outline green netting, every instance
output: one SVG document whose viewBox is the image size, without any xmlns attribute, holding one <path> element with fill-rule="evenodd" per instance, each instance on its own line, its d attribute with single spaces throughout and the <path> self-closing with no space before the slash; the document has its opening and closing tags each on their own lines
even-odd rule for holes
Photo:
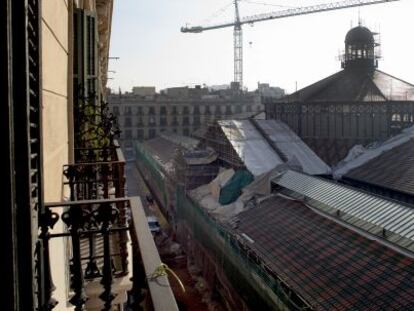
<svg viewBox="0 0 414 311">
<path fill-rule="evenodd" d="M 215 257 L 217 262 L 221 263 L 224 273 L 233 286 L 249 307 L 253 310 L 305 310 L 299 307 L 286 295 L 281 283 L 267 272 L 264 267 L 253 258 L 248 255 L 246 251 L 240 248 L 235 238 L 217 222 L 213 219 L 195 202 L 185 195 L 184 190 L 177 186 L 176 201 L 176 206 L 178 222 L 183 221 L 191 230 L 195 239 L 200 243 Z"/>
<path fill-rule="evenodd" d="M 167 188 L 166 183 L 166 175 L 164 174 L 162 166 L 157 162 L 145 148 L 141 143 L 135 143 L 134 145 L 136 153 L 136 159 L 139 169 L 148 183 L 158 192 L 158 199 L 160 200 L 164 207 L 167 207 L 169 201 Z"/>
</svg>

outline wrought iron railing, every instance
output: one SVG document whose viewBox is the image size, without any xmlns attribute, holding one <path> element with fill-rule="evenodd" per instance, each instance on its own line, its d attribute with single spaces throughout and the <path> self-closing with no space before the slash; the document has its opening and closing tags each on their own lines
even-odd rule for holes
<svg viewBox="0 0 414 311">
<path fill-rule="evenodd" d="M 77 151 L 87 151 L 86 155 L 81 152 L 82 157 L 87 156 L 89 157 L 89 161 L 91 161 L 91 156 L 95 153 L 92 151 L 101 148 L 103 148 L 104 153 L 112 147 L 115 139 L 120 133 L 116 117 L 109 111 L 108 103 L 102 100 L 98 104 L 96 94 L 93 93 L 88 96 L 84 96 L 80 94 L 74 104 L 74 110 L 75 116 L 74 121 L 75 135 L 74 139 L 75 147 L 75 162 L 83 161 L 83 159 L 78 157 Z M 95 157 L 95 161 L 99 161 L 99 157 Z"/>
<path fill-rule="evenodd" d="M 70 201 L 107 199 L 114 198 L 123 198 L 125 195 L 125 161 L 121 151 L 118 146 L 117 148 L 93 149 L 92 162 L 77 163 L 64 166 L 64 174 L 67 180 L 63 184 L 69 188 Z M 119 275 L 126 275 L 128 264 L 127 236 L 125 232 L 121 232 L 111 236 L 112 247 L 118 255 L 114 261 L 114 268 Z M 94 237 L 90 235 L 81 239 L 82 255 L 83 259 L 95 257 L 103 258 L 102 237 Z M 121 226 L 126 223 L 127 211 L 125 204 L 120 202 L 116 204 L 119 215 L 116 224 Z M 92 279 L 97 275 L 98 265 L 96 262 L 89 259 L 85 276 L 87 278 Z M 93 160 L 98 153 L 102 161 L 93 162 Z M 94 207 L 88 207 L 88 212 L 91 213 L 95 212 Z M 85 252 L 90 252 L 87 257 Z"/>
<path fill-rule="evenodd" d="M 102 286 L 102 290 L 99 297 L 103 305 L 103 310 L 113 310 L 113 301 L 116 297 L 116 289 L 113 285 L 114 280 L 119 276 L 114 268 L 114 259 L 118 254 L 114 253 L 111 241 L 111 236 L 121 233 L 130 234 L 133 253 L 131 287 L 126 304 L 133 310 L 141 309 L 145 305 L 156 310 L 178 310 L 167 276 L 162 274 L 153 279 L 149 277 L 162 265 L 148 226 L 142 205 L 138 197 L 131 198 L 118 198 L 45 203 L 41 218 L 41 230 L 37 252 L 44 258 L 44 265 L 38 267 L 42 272 L 41 286 L 42 304 L 40 310 L 52 310 L 58 302 L 52 297 L 55 289 L 50 270 L 50 259 L 49 241 L 52 239 L 65 237 L 69 238 L 70 243 L 70 283 L 71 293 L 69 301 L 74 307 L 76 311 L 86 310 L 87 292 L 87 283 L 92 273 L 94 279 L 99 281 Z M 85 237 L 101 238 L 103 247 L 101 267 L 97 263 L 97 255 L 92 253 L 86 258 L 82 257 L 82 246 L 81 240 Z M 120 212 L 118 208 L 121 204 L 131 211 L 132 217 L 128 223 L 120 224 L 119 220 Z M 64 222 L 66 230 L 57 231 L 53 229 L 58 222 Z M 150 292 L 150 296 L 145 296 L 146 292 Z M 86 259 L 88 264 L 83 264 Z"/>
<path fill-rule="evenodd" d="M 70 286 L 73 292 L 72 296 L 68 301 L 75 306 L 75 310 L 85 310 L 84 306 L 87 298 L 85 292 L 85 278 L 99 278 L 104 290 L 99 297 L 103 300 L 105 306 L 103 310 L 111 310 L 112 300 L 116 297 L 112 292 L 112 283 L 115 273 L 113 266 L 113 257 L 117 255 L 113 253 L 111 245 L 111 236 L 120 232 L 126 232 L 129 228 L 128 224 L 119 221 L 120 214 L 118 207 L 120 203 L 128 207 L 129 201 L 125 198 L 116 198 L 112 199 L 88 200 L 49 203 L 45 204 L 45 210 L 42 221 L 41 232 L 41 238 L 45 256 L 49 256 L 49 240 L 52 238 L 70 237 L 70 252 L 71 256 L 69 264 L 70 276 Z M 94 240 L 99 237 L 102 241 L 103 246 L 102 259 L 102 266 L 99 268 L 96 261 L 98 256 L 92 251 L 87 258 L 82 257 L 82 239 L 86 237 L 90 237 Z M 63 221 L 67 229 L 60 232 L 49 232 L 59 220 Z M 50 273 L 45 275 L 46 283 L 49 284 L 49 292 L 51 296 L 54 287 Z M 86 266 L 82 263 L 86 258 L 87 262 Z"/>
</svg>

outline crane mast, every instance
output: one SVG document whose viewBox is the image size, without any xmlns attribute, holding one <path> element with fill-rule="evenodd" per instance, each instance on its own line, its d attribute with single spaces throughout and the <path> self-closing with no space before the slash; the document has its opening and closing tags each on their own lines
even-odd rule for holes
<svg viewBox="0 0 414 311">
<path fill-rule="evenodd" d="M 234 81 L 239 84 L 239 88 L 241 89 L 243 84 L 243 39 L 242 28 L 240 22 L 240 18 L 238 4 L 238 0 L 234 0 L 235 10 L 235 18 L 233 38 L 234 42 Z"/>
<path fill-rule="evenodd" d="M 239 83 L 240 89 L 243 87 L 243 53 L 242 30 L 242 25 L 269 20 L 316 13 L 363 6 L 399 1 L 400 0 L 347 0 L 309 6 L 294 8 L 273 12 L 249 16 L 240 18 L 238 0 L 234 0 L 235 12 L 235 21 L 216 25 L 202 26 L 182 27 L 180 32 L 187 33 L 200 33 L 204 31 L 230 27 L 234 27 L 233 37 L 234 49 L 234 81 Z"/>
</svg>

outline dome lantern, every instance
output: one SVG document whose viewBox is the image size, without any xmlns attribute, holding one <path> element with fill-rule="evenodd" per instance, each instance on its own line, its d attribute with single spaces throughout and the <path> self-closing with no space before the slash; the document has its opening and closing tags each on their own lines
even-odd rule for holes
<svg viewBox="0 0 414 311">
<path fill-rule="evenodd" d="M 351 29 L 347 34 L 345 40 L 345 52 L 342 63 L 342 67 L 346 69 L 349 68 L 372 69 L 376 68 L 378 64 L 377 59 L 375 52 L 375 48 L 378 44 L 375 42 L 374 35 L 368 28 L 362 26 L 358 26 Z"/>
</svg>

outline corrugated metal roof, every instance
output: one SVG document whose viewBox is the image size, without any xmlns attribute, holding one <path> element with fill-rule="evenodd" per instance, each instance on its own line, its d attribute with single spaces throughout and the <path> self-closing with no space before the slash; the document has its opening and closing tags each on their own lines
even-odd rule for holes
<svg viewBox="0 0 414 311">
<path fill-rule="evenodd" d="M 391 201 L 336 183 L 289 170 L 274 180 L 273 182 L 293 192 L 296 197 L 304 196 L 307 203 L 316 208 L 324 212 L 331 214 L 339 219 L 385 239 L 409 250 L 414 251 L 414 208 Z"/>
<path fill-rule="evenodd" d="M 330 167 L 319 158 L 286 124 L 281 121 L 273 120 L 257 120 L 256 122 L 266 134 L 275 144 L 278 149 L 290 160 L 297 160 L 302 167 L 303 171 L 311 175 L 322 175 L 331 173 Z"/>
<path fill-rule="evenodd" d="M 218 122 L 219 125 L 234 149 L 249 171 L 256 176 L 269 171 L 278 165 L 283 164 L 282 160 L 266 141 L 264 140 L 262 136 L 249 120 L 223 120 Z"/>
<path fill-rule="evenodd" d="M 264 264 L 284 281 L 292 289 L 307 301 L 314 310 L 414 310 L 414 259 L 397 252 L 375 241 L 363 236 L 316 213 L 300 202 L 278 196 L 274 196 L 264 201 L 257 207 L 241 213 L 237 216 L 237 227 L 233 229 L 240 237 L 250 254 L 256 254 Z"/>
</svg>

